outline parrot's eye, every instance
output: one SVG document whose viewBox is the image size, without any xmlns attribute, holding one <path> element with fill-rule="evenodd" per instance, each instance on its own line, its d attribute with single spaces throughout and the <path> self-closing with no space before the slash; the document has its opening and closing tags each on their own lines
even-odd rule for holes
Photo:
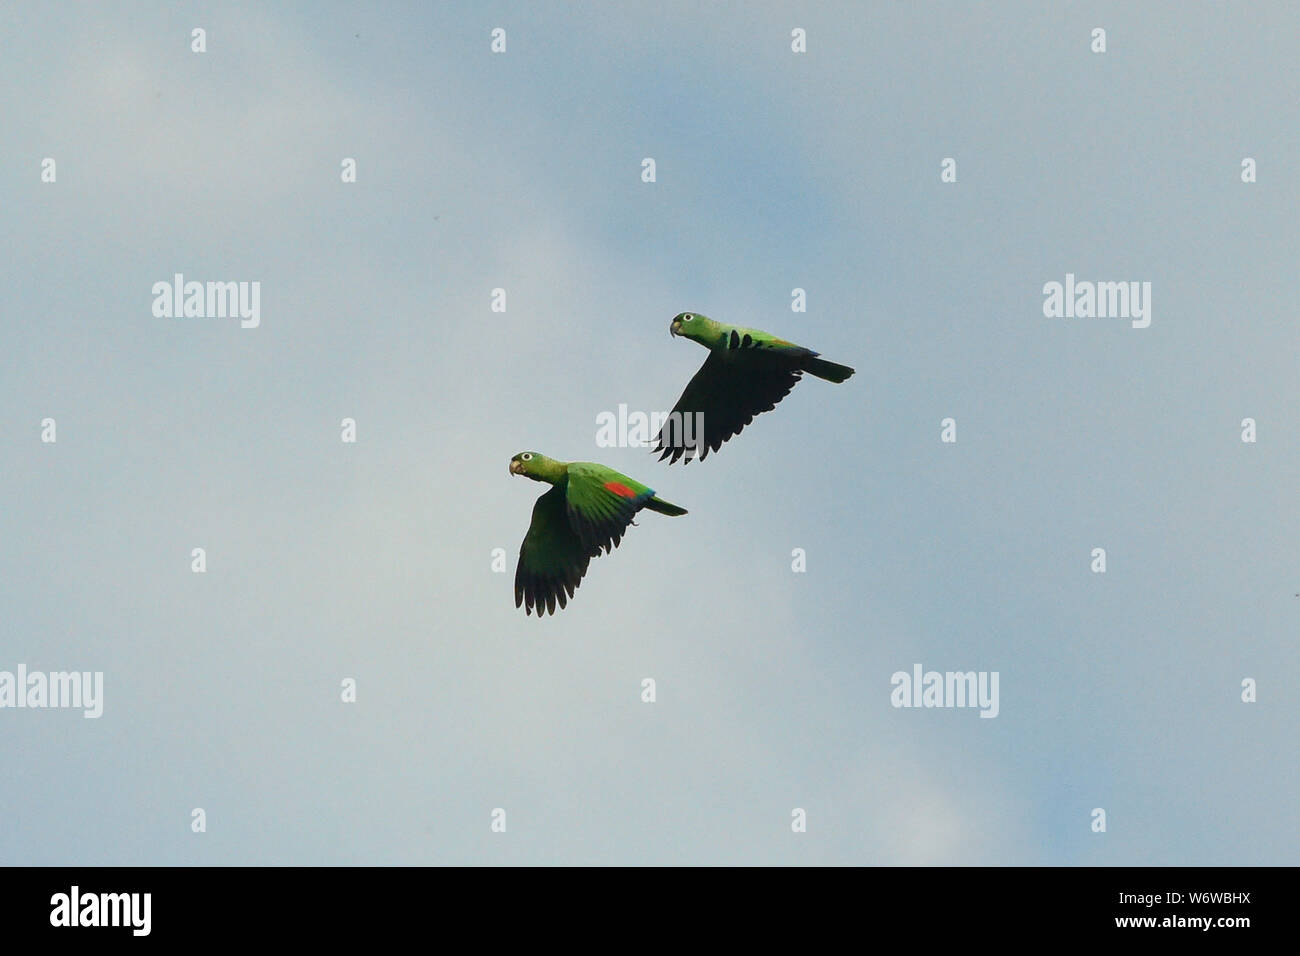
<svg viewBox="0 0 1300 956">
<path fill-rule="evenodd" d="M 533 457 L 531 453 L 525 453 L 520 456 L 522 461 L 529 461 Z"/>
<path fill-rule="evenodd" d="M 689 322 L 693 320 L 694 316 L 691 314 L 687 314 L 683 315 L 683 322 Z"/>
</svg>

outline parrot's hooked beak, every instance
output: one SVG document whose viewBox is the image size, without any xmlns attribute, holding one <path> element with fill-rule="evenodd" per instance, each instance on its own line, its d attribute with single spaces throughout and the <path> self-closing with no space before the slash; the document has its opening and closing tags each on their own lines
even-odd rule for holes
<svg viewBox="0 0 1300 956">
<path fill-rule="evenodd" d="M 512 460 L 509 466 L 509 470 L 511 474 L 519 474 L 521 469 L 520 462 Z"/>
<path fill-rule="evenodd" d="M 670 336 L 675 337 L 679 334 L 681 325 L 679 320 L 673 320 L 670 324 Z"/>
</svg>

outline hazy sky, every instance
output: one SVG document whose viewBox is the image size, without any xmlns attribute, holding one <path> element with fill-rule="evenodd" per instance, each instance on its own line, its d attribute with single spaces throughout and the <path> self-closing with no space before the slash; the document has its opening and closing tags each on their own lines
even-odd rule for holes
<svg viewBox="0 0 1300 956">
<path fill-rule="evenodd" d="M 0 324 L 0 669 L 103 671 L 104 713 L 0 708 L 0 862 L 17 864 L 464 863 L 1294 864 L 1300 850 L 1298 753 L 1300 472 L 1297 297 L 1300 14 L 1293 4 L 813 4 L 625 4 L 129 4 L 6 3 L 0 10 Z M 858 369 L 844 386 L 811 379 L 705 463 L 670 468 L 638 448 L 596 448 L 600 411 L 668 409 L 706 353 L 666 329 L 683 309 L 773 331 Z M 508 475 L 509 456 L 524 449 L 612 465 L 691 511 L 681 519 L 645 513 L 613 556 L 596 559 L 569 609 L 540 623 L 513 606 L 514 560 L 540 486 Z M 154 317 L 152 288 L 173 277 L 261 283 L 261 323 Z M 891 674 L 924 669 L 998 672 L 1001 711 L 893 708 Z M 1079 280 L 1151 282 L 1151 320 L 1044 317 L 1044 284 Z M 191 573 L 192 548 L 206 549 L 207 573 Z M 344 417 L 357 420 L 357 443 L 339 440 Z M 492 289 L 507 289 L 507 312 L 490 310 Z"/>
</svg>

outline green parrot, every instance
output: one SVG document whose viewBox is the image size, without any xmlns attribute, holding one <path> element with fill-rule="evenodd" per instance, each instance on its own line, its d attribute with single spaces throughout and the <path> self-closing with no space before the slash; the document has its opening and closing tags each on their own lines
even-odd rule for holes
<svg viewBox="0 0 1300 956">
<path fill-rule="evenodd" d="M 818 358 L 819 353 L 754 329 L 730 326 L 700 314 L 687 312 L 676 315 L 670 323 L 670 335 L 687 337 L 709 349 L 710 354 L 680 397 L 667 422 L 657 435 L 654 451 L 674 463 L 684 456 L 689 463 L 698 449 L 700 461 L 752 422 L 756 415 L 772 410 L 792 389 L 805 372 L 837 384 L 852 376 L 855 369 Z M 702 415 L 703 436 L 690 436 L 686 431 Z"/>
<path fill-rule="evenodd" d="M 554 486 L 535 501 L 530 526 L 521 546 L 515 581 L 516 608 L 526 603 L 526 614 L 536 610 L 539 620 L 544 613 L 554 614 L 557 601 L 562 610 L 585 574 L 590 560 L 616 548 L 636 513 L 644 507 L 667 516 L 687 515 L 687 510 L 656 497 L 654 490 L 603 465 L 586 462 L 559 462 L 534 452 L 521 452 L 510 459 L 510 473 Z"/>
</svg>

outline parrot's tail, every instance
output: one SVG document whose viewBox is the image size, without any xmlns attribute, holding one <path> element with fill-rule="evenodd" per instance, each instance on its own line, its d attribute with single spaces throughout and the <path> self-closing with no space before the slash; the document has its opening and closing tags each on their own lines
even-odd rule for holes
<svg viewBox="0 0 1300 956">
<path fill-rule="evenodd" d="M 814 357 L 805 358 L 801 368 L 815 376 L 834 383 L 842 383 L 855 373 L 853 368 Z"/>
<path fill-rule="evenodd" d="M 657 497 L 654 497 L 647 501 L 644 507 L 659 513 L 670 516 L 680 516 L 688 513 L 686 509 L 667 502 Z"/>
</svg>

